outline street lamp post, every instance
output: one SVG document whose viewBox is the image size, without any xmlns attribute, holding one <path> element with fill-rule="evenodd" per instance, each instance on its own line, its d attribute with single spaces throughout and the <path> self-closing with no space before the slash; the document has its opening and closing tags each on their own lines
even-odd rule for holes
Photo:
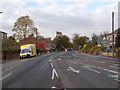
<svg viewBox="0 0 120 90">
<path fill-rule="evenodd" d="M 114 12 L 112 12 L 112 57 L 114 57 Z"/>
</svg>

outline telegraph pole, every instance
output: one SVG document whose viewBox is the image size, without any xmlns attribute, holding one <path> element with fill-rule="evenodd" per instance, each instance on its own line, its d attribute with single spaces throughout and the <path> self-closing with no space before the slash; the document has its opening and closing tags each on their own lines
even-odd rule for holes
<svg viewBox="0 0 120 90">
<path fill-rule="evenodd" d="M 112 56 L 114 59 L 114 12 L 112 12 Z"/>
</svg>

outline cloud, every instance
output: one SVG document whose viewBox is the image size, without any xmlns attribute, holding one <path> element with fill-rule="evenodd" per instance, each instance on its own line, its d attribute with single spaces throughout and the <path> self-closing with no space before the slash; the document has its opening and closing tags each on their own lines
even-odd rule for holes
<svg viewBox="0 0 120 90">
<path fill-rule="evenodd" d="M 109 4 L 104 3 L 104 5 L 100 6 L 91 1 L 91 2 L 84 1 L 86 2 L 75 0 L 76 1 L 71 0 L 71 3 L 70 0 L 62 1 L 64 2 L 57 0 L 25 0 L 21 0 L 21 2 L 18 1 L 20 0 L 9 1 L 7 1 L 3 0 L 6 2 L 2 3 L 2 6 L 6 6 L 7 8 L 0 7 L 2 11 L 3 10 L 4 10 L 3 17 L 3 30 L 7 32 L 8 32 L 9 35 L 12 35 L 12 29 L 15 21 L 21 16 L 28 15 L 32 18 L 34 22 L 36 27 L 38 28 L 41 35 L 46 37 L 50 37 L 54 38 L 55 36 L 56 31 L 60 31 L 67 35 L 71 37 L 73 33 L 78 33 L 82 35 L 84 35 L 91 36 L 93 32 L 98 33 L 98 34 L 103 31 L 111 31 L 111 11 L 115 11 L 117 7 L 117 2 L 111 3 Z M 96 8 L 92 8 L 92 11 L 90 11 L 90 7 L 93 7 L 94 4 Z M 111 0 L 111 2 L 115 1 L 113 0 Z M 10 4 L 7 6 L 8 2 Z M 29 4 L 28 6 L 28 2 L 30 2 Z M 105 1 L 108 2 L 107 0 Z M 19 5 L 17 4 L 20 3 Z M 32 3 L 33 2 L 35 3 Z"/>
</svg>

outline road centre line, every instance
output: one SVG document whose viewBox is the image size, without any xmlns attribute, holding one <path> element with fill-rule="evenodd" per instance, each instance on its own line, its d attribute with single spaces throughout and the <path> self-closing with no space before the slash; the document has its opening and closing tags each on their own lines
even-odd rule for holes
<svg viewBox="0 0 120 90">
<path fill-rule="evenodd" d="M 11 75 L 13 74 L 11 73 L 9 73 L 9 74 L 2 78 L 0 80 L 2 80 L 10 76 Z"/>
<path fill-rule="evenodd" d="M 81 66 L 89 70 L 96 72 L 96 73 L 100 73 L 100 72 L 93 69 L 91 69 L 88 67 Z"/>
<path fill-rule="evenodd" d="M 98 61 L 96 62 L 103 63 L 107 63 L 105 62 Z"/>
<path fill-rule="evenodd" d="M 58 60 L 61 60 L 59 57 Z"/>
<path fill-rule="evenodd" d="M 109 66 L 114 68 L 118 68 L 120 67 L 114 66 Z"/>
<path fill-rule="evenodd" d="M 55 89 L 57 87 L 52 87 L 50 88 Z"/>
<path fill-rule="evenodd" d="M 118 64 L 111 64 L 114 66 L 120 67 L 120 65 Z"/>
<path fill-rule="evenodd" d="M 113 73 L 119 74 L 118 72 L 107 69 L 105 69 L 100 67 L 97 67 L 97 66 L 91 66 L 91 67 L 98 68 L 103 70 L 108 71 Z M 82 65 L 87 65 L 87 64 L 78 63 Z M 90 66 L 90 65 L 89 65 Z"/>
<path fill-rule="evenodd" d="M 70 61 L 71 63 L 76 64 L 76 62 Z"/>
<path fill-rule="evenodd" d="M 100 72 L 93 69 L 87 68 L 88 69 L 97 73 L 101 73 Z"/>
</svg>

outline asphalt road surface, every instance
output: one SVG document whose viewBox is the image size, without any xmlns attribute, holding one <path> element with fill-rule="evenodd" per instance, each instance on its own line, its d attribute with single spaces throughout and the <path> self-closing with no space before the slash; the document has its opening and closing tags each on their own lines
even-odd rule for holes
<svg viewBox="0 0 120 90">
<path fill-rule="evenodd" d="M 0 80 L 2 80 L 2 84 L 3 88 L 119 88 L 119 84 L 120 82 L 119 77 L 120 73 L 118 72 L 119 66 L 120 68 L 119 63 L 114 62 L 114 63 L 107 60 L 91 57 L 80 53 L 77 51 L 70 51 L 66 52 L 59 52 L 47 54 L 42 56 L 38 56 L 33 58 L 27 58 L 32 60 L 27 60 L 27 61 L 21 64 L 17 65 L 13 68 L 5 72 Z"/>
</svg>

